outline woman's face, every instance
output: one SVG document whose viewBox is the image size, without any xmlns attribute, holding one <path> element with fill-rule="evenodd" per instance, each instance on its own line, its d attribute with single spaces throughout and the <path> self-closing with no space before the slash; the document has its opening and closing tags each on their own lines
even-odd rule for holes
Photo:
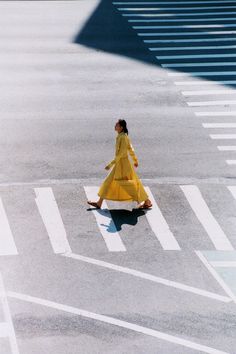
<svg viewBox="0 0 236 354">
<path fill-rule="evenodd" d="M 119 123 L 118 121 L 115 125 L 115 129 L 119 134 L 123 129 Z"/>
</svg>

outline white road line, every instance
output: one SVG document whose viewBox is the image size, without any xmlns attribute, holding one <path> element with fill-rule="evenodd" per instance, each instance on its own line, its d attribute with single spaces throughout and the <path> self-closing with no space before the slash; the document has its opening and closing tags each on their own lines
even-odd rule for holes
<svg viewBox="0 0 236 354">
<path fill-rule="evenodd" d="M 4 338 L 9 337 L 10 333 L 10 328 L 8 324 L 9 323 L 3 322 L 1 323 L 0 324 L 0 338 Z"/>
<path fill-rule="evenodd" d="M 236 94 L 236 90 L 231 89 L 233 90 L 228 89 L 222 90 L 218 89 L 220 90 L 211 90 L 193 91 L 182 91 L 181 93 L 185 96 L 190 96 L 213 95 L 218 95 L 216 94 L 225 95 L 232 95 Z M 236 66 L 236 63 L 235 64 Z"/>
<path fill-rule="evenodd" d="M 205 38 L 193 39 L 195 38 L 187 39 L 161 39 L 143 40 L 144 43 L 192 43 L 215 42 L 225 42 L 234 41 L 234 43 L 236 39 L 235 37 L 233 38 Z"/>
<path fill-rule="evenodd" d="M 121 266 L 111 263 L 99 260 L 89 257 L 72 253 L 66 253 L 61 256 L 68 257 L 77 260 L 98 266 L 110 269 L 133 276 L 160 284 L 183 291 L 189 292 L 193 294 L 213 299 L 218 301 L 227 302 L 231 300 L 227 297 L 211 292 L 184 284 L 179 282 L 174 281 L 159 277 L 133 269 Z"/>
<path fill-rule="evenodd" d="M 48 187 L 43 187 L 41 188 L 34 188 L 36 196 L 35 201 L 47 231 L 54 253 L 60 253 L 71 252 L 70 246 L 68 242 L 66 233 L 59 209 L 53 193 L 52 188 Z"/>
<path fill-rule="evenodd" d="M 115 5 L 155 5 L 164 4 L 162 5 L 177 4 L 197 4 L 201 3 L 205 4 L 207 3 L 212 4 L 210 3 L 215 4 L 215 1 L 171 1 L 163 2 L 157 1 L 147 2 L 143 2 L 137 1 L 139 2 L 111 2 Z M 235 3 L 235 0 L 221 0 L 220 3 Z"/>
<path fill-rule="evenodd" d="M 229 165 L 236 165 L 236 160 L 226 160 L 226 163 Z"/>
<path fill-rule="evenodd" d="M 218 150 L 221 151 L 236 151 L 236 146 L 217 146 Z"/>
<path fill-rule="evenodd" d="M 215 46 L 211 46 L 205 45 L 207 46 L 191 46 L 193 47 L 188 46 L 180 47 L 181 46 L 173 47 L 153 47 L 147 48 L 151 51 L 178 51 L 185 50 L 183 51 L 196 50 L 208 50 L 212 49 L 216 50 L 227 49 L 235 49 L 236 47 L 236 45 L 231 45 L 219 46 L 221 45 Z"/>
<path fill-rule="evenodd" d="M 229 112 L 194 112 L 196 116 L 202 116 L 200 117 L 205 116 L 236 116 L 236 111 L 233 111 Z"/>
<path fill-rule="evenodd" d="M 137 35 L 140 36 L 158 36 L 156 37 L 165 36 L 189 36 L 189 35 L 193 36 L 218 35 L 223 35 L 236 34 L 236 31 L 206 31 L 208 32 L 203 31 L 199 32 L 200 31 L 196 32 L 160 32 L 152 33 L 154 32 L 146 33 L 138 32 Z M 227 40 L 227 38 L 224 39 Z"/>
<path fill-rule="evenodd" d="M 234 250 L 234 249 L 227 237 L 214 217 L 211 212 L 203 198 L 200 191 L 197 186 L 191 185 L 184 185 L 180 187 L 189 203 L 196 216 L 204 228 L 212 242 L 217 250 Z"/>
<path fill-rule="evenodd" d="M 109 251 L 115 252 L 126 251 L 126 249 L 122 241 L 114 223 L 110 212 L 108 209 L 106 202 L 104 200 L 103 205 L 103 209 L 95 209 L 92 211 L 94 215 L 100 231 L 104 240 Z M 98 193 L 98 187 L 90 186 L 85 186 L 84 189 L 87 196 L 88 200 L 97 200 L 98 198 L 97 191 Z M 111 231 L 108 231 L 108 227 L 109 229 Z"/>
<path fill-rule="evenodd" d="M 225 140 L 232 139 L 236 139 L 236 134 L 211 134 L 209 135 L 211 139 L 227 139 Z"/>
<path fill-rule="evenodd" d="M 215 101 L 202 101 L 198 102 L 198 101 L 191 102 L 187 102 L 187 105 L 190 106 L 194 107 L 199 106 L 212 106 L 229 105 L 236 105 L 236 100 L 226 100 L 222 101 L 219 100 Z"/>
<path fill-rule="evenodd" d="M 172 63 L 165 64 L 161 64 L 161 65 L 163 68 L 167 68 L 190 67 L 214 67 L 231 66 L 236 66 L 236 62 L 206 62 L 200 63 L 195 62 L 191 63 L 176 63 L 172 64 Z M 231 93 L 235 91 L 231 90 Z M 188 59 L 187 57 L 186 59 Z"/>
<path fill-rule="evenodd" d="M 236 267 L 236 261 L 211 261 L 210 264 L 214 267 L 234 267 L 232 268 Z"/>
<path fill-rule="evenodd" d="M 150 189 L 151 188 L 145 187 L 146 191 L 149 196 L 153 206 L 152 209 L 148 210 L 146 214 L 147 219 L 149 224 L 150 224 L 152 230 L 156 236 L 164 250 L 180 250 L 180 247 L 177 241 L 174 236 L 170 230 L 168 225 L 158 206 L 155 201 L 154 197 Z"/>
<path fill-rule="evenodd" d="M 229 186 L 227 187 L 228 189 L 231 193 L 235 200 L 236 200 L 236 186 Z"/>
<path fill-rule="evenodd" d="M 202 123 L 202 126 L 205 128 L 236 128 L 236 123 Z"/>
<path fill-rule="evenodd" d="M 191 55 L 172 55 L 156 56 L 157 59 L 191 59 L 208 58 L 226 58 L 236 57 L 236 54 L 227 54 L 211 53 L 213 54 L 209 54 Z M 234 65 L 235 65 L 235 63 L 231 64 Z M 207 63 L 205 64 L 209 64 L 211 63 Z M 218 63 L 219 65 L 221 64 L 219 63 Z"/>
<path fill-rule="evenodd" d="M 6 320 L 7 327 L 6 329 L 8 333 L 6 333 L 9 339 L 10 345 L 11 350 L 12 354 L 19 354 L 19 351 L 16 338 L 15 332 L 13 324 L 9 306 L 6 293 L 1 274 L 0 275 L 0 302 L 2 305 L 4 316 L 5 322 Z"/>
<path fill-rule="evenodd" d="M 202 86 L 202 81 L 200 80 L 190 81 L 190 80 L 188 81 L 174 81 L 175 85 L 180 85 L 178 86 L 185 85 L 197 85 Z M 217 85 L 231 84 L 235 85 L 236 84 L 236 80 L 222 80 L 224 81 L 217 80 Z M 210 86 L 215 87 L 214 83 L 211 81 L 204 81 L 204 86 Z M 214 111 L 213 113 L 215 113 Z"/>
<path fill-rule="evenodd" d="M 197 19 L 192 19 L 194 18 L 188 19 L 134 19 L 128 20 L 128 22 L 135 23 L 153 23 L 170 22 L 175 23 L 182 22 L 180 23 L 189 22 L 199 22 L 208 21 L 206 22 L 214 21 L 218 21 L 216 22 L 223 21 L 235 21 L 235 17 L 224 17 L 226 18 L 221 17 L 219 18 L 215 18 L 201 19 L 203 18 Z"/>
<path fill-rule="evenodd" d="M 236 26 L 235 22 L 234 24 L 210 24 L 192 25 L 164 25 L 158 26 L 160 25 L 147 26 L 149 25 L 143 26 L 140 25 L 136 26 L 132 26 L 133 29 L 142 29 L 146 30 L 155 29 L 176 29 L 195 28 L 221 28 L 232 27 L 236 27 Z M 201 34 L 200 32 L 199 34 Z"/>
<path fill-rule="evenodd" d="M 211 354 L 230 354 L 225 352 L 217 350 L 217 349 L 203 345 L 184 339 L 174 336 L 155 330 L 132 323 L 117 319 L 109 316 L 103 315 L 85 310 L 78 308 L 66 305 L 43 299 L 27 295 L 14 292 L 8 292 L 8 296 L 14 298 L 48 307 L 51 308 L 81 316 L 83 317 L 92 319 L 113 325 L 147 335 L 169 342 L 184 346 L 185 347 Z"/>
<path fill-rule="evenodd" d="M 206 17 L 213 15 L 213 16 L 218 15 L 235 15 L 236 13 L 236 12 L 229 12 L 223 11 L 225 12 L 206 12 L 188 13 L 174 13 L 156 14 L 126 14 L 122 14 L 122 16 L 127 17 L 182 17 L 191 16 L 189 17 L 198 16 L 208 16 Z"/>
<path fill-rule="evenodd" d="M 18 253 L 11 230 L 5 209 L 1 197 L 0 199 L 0 255 L 14 255 L 18 254 Z"/>
<path fill-rule="evenodd" d="M 206 6 L 190 7 L 165 7 L 140 7 L 132 8 L 134 7 L 128 8 L 118 8 L 119 11 L 164 11 L 169 10 L 173 11 L 192 10 L 202 10 L 227 9 L 236 9 L 236 6 L 234 5 L 230 6 Z"/>
<path fill-rule="evenodd" d="M 226 284 L 216 271 L 210 264 L 202 253 L 203 252 L 197 251 L 195 251 L 200 260 L 201 260 L 211 274 L 223 289 L 230 298 L 236 303 L 236 297 L 229 287 Z"/>
<path fill-rule="evenodd" d="M 210 72 L 206 71 L 202 72 L 191 72 L 193 71 L 185 73 L 174 72 L 168 73 L 168 76 L 187 76 L 185 75 L 192 76 L 198 76 L 229 76 L 236 75 L 236 71 L 214 71 Z"/>
</svg>

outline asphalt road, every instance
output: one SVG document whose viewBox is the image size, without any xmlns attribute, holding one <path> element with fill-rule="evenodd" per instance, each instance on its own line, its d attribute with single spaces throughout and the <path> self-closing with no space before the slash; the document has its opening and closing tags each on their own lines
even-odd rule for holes
<svg viewBox="0 0 236 354">
<path fill-rule="evenodd" d="M 0 109 L 0 316 L 0 354 L 149 354 L 236 353 L 236 177 L 235 141 L 236 27 L 234 1 L 133 1 L 75 1 L 0 1 L 1 40 L 0 45 L 1 104 Z M 154 205 L 152 210 L 146 212 L 135 210 L 136 204 L 107 202 L 102 211 L 88 210 L 86 199 L 94 195 L 107 173 L 103 168 L 113 158 L 115 138 L 114 125 L 118 117 L 127 119 L 131 139 L 139 160 L 138 173 L 149 192 Z"/>
</svg>

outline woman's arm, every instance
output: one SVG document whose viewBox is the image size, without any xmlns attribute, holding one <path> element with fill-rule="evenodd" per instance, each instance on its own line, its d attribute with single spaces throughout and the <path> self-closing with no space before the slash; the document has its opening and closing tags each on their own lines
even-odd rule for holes
<svg viewBox="0 0 236 354">
<path fill-rule="evenodd" d="M 129 138 L 128 139 L 128 150 L 130 155 L 134 162 L 134 164 L 137 164 L 138 166 L 138 159 L 136 155 L 133 147 L 131 142 Z"/>
<path fill-rule="evenodd" d="M 106 167 L 106 169 L 109 169 L 115 164 L 123 157 L 126 156 L 127 152 L 127 145 L 126 141 L 125 136 L 122 136 L 118 138 L 116 142 L 116 153 L 115 157 Z"/>
</svg>

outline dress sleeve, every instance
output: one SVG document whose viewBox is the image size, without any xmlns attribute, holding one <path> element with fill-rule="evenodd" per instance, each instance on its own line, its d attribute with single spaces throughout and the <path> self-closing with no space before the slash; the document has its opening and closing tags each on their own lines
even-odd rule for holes
<svg viewBox="0 0 236 354">
<path fill-rule="evenodd" d="M 133 147 L 131 142 L 129 138 L 128 139 L 128 150 L 130 155 L 134 162 L 134 163 L 138 163 L 138 159 L 136 155 Z"/>
<path fill-rule="evenodd" d="M 116 152 L 115 157 L 107 166 L 110 168 L 119 161 L 121 157 L 123 157 L 127 155 L 127 145 L 126 141 L 125 136 L 120 136 L 122 137 L 118 137 L 116 141 Z"/>
</svg>

